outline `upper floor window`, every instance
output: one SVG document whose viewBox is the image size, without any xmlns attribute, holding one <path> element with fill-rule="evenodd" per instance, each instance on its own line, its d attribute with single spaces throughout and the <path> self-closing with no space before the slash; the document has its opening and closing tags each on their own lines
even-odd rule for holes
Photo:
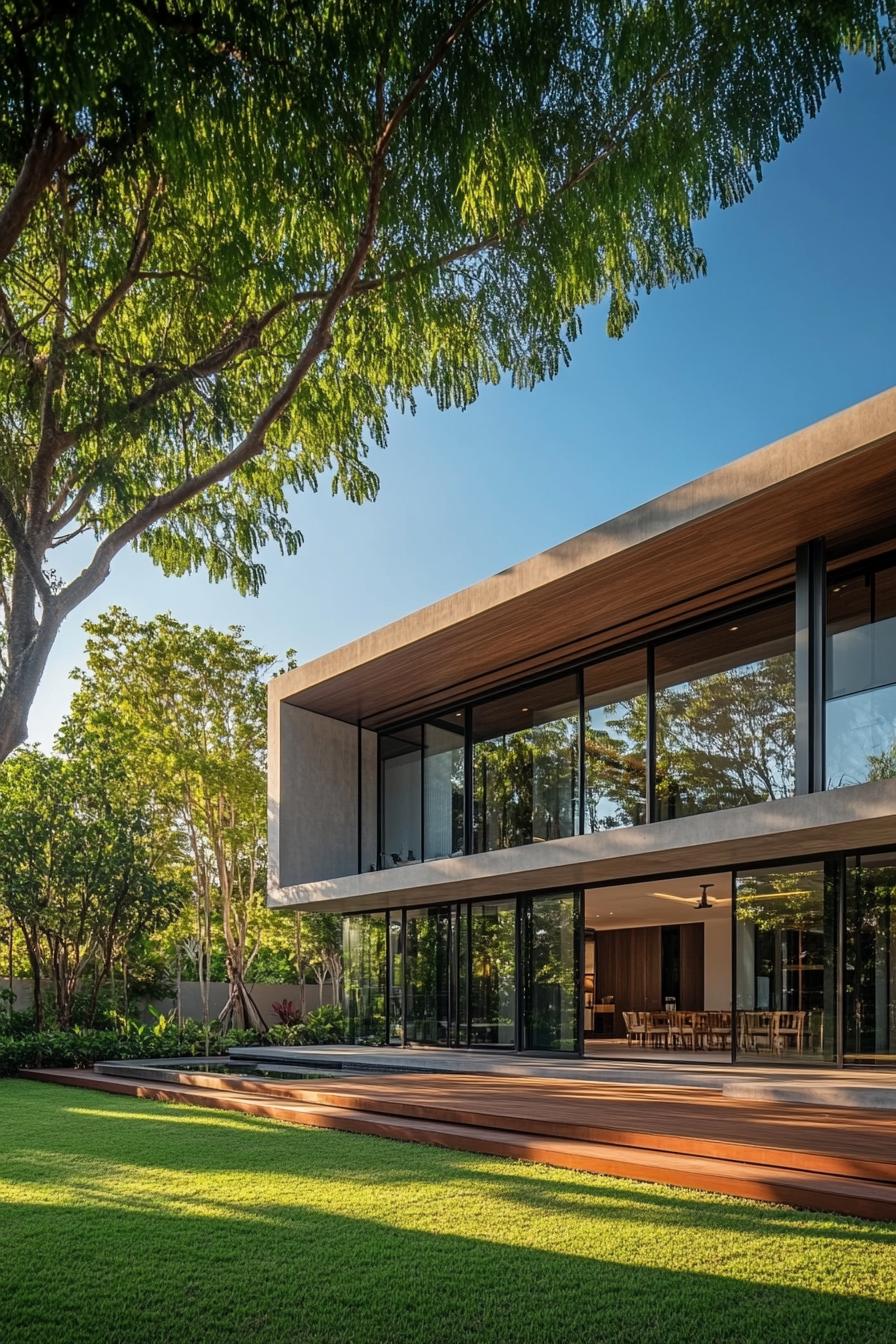
<svg viewBox="0 0 896 1344">
<path fill-rule="evenodd" d="M 825 732 L 826 787 L 832 788 L 896 776 L 896 566 L 891 564 L 845 574 L 831 573 L 828 579 L 827 606 L 825 690 L 826 699 Z"/>
<path fill-rule="evenodd" d="M 572 674 L 476 706 L 473 711 L 473 779 L 474 851 L 480 852 L 571 836 L 578 831 L 578 767 L 579 713 L 578 678 Z"/>
<path fill-rule="evenodd" d="M 640 650 L 595 664 L 584 670 L 584 830 L 588 833 L 624 826 L 642 824 L 646 819 L 647 775 L 647 670 L 646 651 Z"/>
<path fill-rule="evenodd" d="M 455 711 L 428 722 L 380 736 L 381 802 L 381 868 L 460 854 L 464 851 L 464 720 L 463 711 Z"/>
<path fill-rule="evenodd" d="M 795 696 L 794 605 L 791 601 L 729 620 L 657 647 L 655 654 L 656 784 L 658 817 L 662 819 L 739 807 L 792 794 L 795 787 Z"/>
</svg>

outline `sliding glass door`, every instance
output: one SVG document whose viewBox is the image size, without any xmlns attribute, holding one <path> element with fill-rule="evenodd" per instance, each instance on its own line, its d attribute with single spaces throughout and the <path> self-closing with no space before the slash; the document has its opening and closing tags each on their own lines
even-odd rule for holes
<svg viewBox="0 0 896 1344">
<path fill-rule="evenodd" d="M 862 857 L 848 865 L 846 874 L 845 1029 L 844 1062 L 866 1065 L 896 1063 L 896 852 Z"/>
<path fill-rule="evenodd" d="M 582 899 L 578 893 L 568 892 L 559 894 L 537 895 L 523 899 L 522 939 L 524 964 L 523 983 L 523 1048 L 540 1051 L 576 1052 L 579 1047 L 579 1004 L 580 986 L 579 953 Z"/>
</svg>

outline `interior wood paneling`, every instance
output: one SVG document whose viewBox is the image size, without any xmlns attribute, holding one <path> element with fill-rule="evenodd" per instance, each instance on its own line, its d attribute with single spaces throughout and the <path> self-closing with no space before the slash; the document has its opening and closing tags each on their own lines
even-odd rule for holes
<svg viewBox="0 0 896 1344">
<path fill-rule="evenodd" d="M 700 923 L 689 923 L 680 925 L 680 988 L 679 1007 L 686 1011 L 698 1011 L 704 1009 L 704 925 Z"/>
</svg>

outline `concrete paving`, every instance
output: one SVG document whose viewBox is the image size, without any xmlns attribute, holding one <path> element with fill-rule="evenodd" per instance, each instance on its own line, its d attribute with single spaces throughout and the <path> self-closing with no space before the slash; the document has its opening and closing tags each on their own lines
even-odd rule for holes
<svg viewBox="0 0 896 1344">
<path fill-rule="evenodd" d="M 480 1052 L 440 1049 L 336 1046 L 238 1047 L 228 1052 L 232 1061 L 261 1065 L 281 1064 L 297 1068 L 332 1067 L 355 1071 L 432 1073 L 565 1079 L 626 1084 L 697 1088 L 758 1100 L 782 1100 L 821 1105 L 855 1106 L 896 1110 L 896 1072 L 770 1065 L 746 1066 L 720 1062 L 686 1063 L 647 1060 L 642 1057 L 627 1061 L 574 1058 L 565 1060 L 515 1055 L 494 1056 Z"/>
</svg>

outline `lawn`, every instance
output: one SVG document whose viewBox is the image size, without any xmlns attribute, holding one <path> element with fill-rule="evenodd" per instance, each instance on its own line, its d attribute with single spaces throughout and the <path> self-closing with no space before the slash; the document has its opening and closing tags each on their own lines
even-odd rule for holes
<svg viewBox="0 0 896 1344">
<path fill-rule="evenodd" d="M 262 1119 L 16 1081 L 0 1082 L 0 1338 L 4 1344 L 87 1344 L 91 1340 L 139 1344 L 245 1344 L 392 1341 L 486 1344 L 682 1341 L 832 1341 L 893 1341 L 896 1336 L 896 1230 L 890 1226 L 360 1136 L 289 1126 Z"/>
</svg>

